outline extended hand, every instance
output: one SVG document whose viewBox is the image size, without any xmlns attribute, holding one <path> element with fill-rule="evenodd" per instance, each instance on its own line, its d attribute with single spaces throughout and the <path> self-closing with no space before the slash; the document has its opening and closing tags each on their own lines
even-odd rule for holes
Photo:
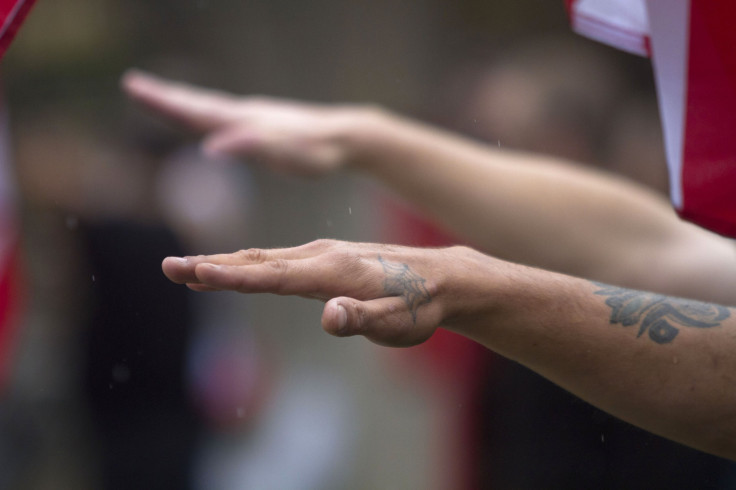
<svg viewBox="0 0 736 490">
<path fill-rule="evenodd" d="M 133 99 L 141 103 L 159 115 L 175 121 L 191 129 L 205 134 L 204 149 L 213 154 L 226 154 L 238 157 L 247 157 L 270 167 L 277 172 L 300 175 L 318 175 L 332 171 L 346 164 L 351 157 L 344 133 L 361 112 L 354 107 L 346 106 L 332 107 L 264 97 L 240 97 L 225 93 L 173 82 L 132 70 L 125 74 L 122 81 L 124 91 Z"/>
<path fill-rule="evenodd" d="M 461 300 L 463 279 L 457 281 L 452 273 L 464 270 L 477 270 L 478 253 L 463 247 L 440 249 L 421 249 L 396 246 L 320 240 L 294 248 L 276 249 L 250 249 L 230 254 L 164 259 L 163 271 L 173 282 L 185 284 L 197 291 L 232 290 L 244 293 L 272 293 L 282 295 L 295 295 L 327 301 L 322 316 L 322 325 L 325 331 L 336 336 L 362 335 L 379 344 L 394 346 L 406 346 L 420 343 L 429 338 L 440 324 L 452 318 Z"/>
</svg>

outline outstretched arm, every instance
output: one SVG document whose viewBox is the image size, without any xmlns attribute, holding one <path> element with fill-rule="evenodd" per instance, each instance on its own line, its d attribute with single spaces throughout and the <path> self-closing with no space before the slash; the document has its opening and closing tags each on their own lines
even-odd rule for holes
<svg viewBox="0 0 736 490">
<path fill-rule="evenodd" d="M 440 326 L 453 330 L 529 367 L 600 408 L 645 429 L 714 454 L 736 459 L 736 382 L 732 373 L 736 372 L 736 319 L 727 307 L 618 288 L 498 260 L 465 247 L 426 249 L 322 240 L 294 248 L 271 250 L 248 250 L 232 254 L 166 259 L 162 267 L 169 278 L 199 291 L 220 290 L 302 296 L 326 301 L 321 323 L 326 331 L 337 336 L 362 335 L 382 345 L 401 346 L 424 342 Z"/>
<path fill-rule="evenodd" d="M 317 175 L 347 167 L 383 182 L 475 246 L 504 259 L 620 285 L 664 293 L 730 303 L 736 301 L 736 285 L 732 271 L 736 268 L 736 251 L 729 241 L 679 220 L 663 197 L 628 181 L 543 156 L 508 151 L 486 146 L 378 109 L 352 106 L 321 106 L 260 97 L 239 97 L 162 80 L 136 72 L 129 72 L 122 83 L 128 94 L 154 111 L 205 134 L 204 147 L 210 151 L 248 157 L 281 172 Z"/>
</svg>

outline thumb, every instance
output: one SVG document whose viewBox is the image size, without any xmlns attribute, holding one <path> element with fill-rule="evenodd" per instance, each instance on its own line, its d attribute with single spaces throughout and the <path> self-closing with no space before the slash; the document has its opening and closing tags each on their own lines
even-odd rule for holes
<svg viewBox="0 0 736 490">
<path fill-rule="evenodd" d="M 388 297 L 365 301 L 360 301 L 345 297 L 339 297 L 326 302 L 322 317 L 322 325 L 324 330 L 334 336 L 343 337 L 361 335 L 380 345 L 395 347 L 405 347 L 415 345 L 425 341 L 433 334 L 436 327 L 428 317 L 428 310 L 421 312 L 415 320 L 402 297 Z"/>
<path fill-rule="evenodd" d="M 271 170 L 283 173 L 292 173 L 293 169 L 289 162 L 295 161 L 295 155 L 293 149 L 293 142 L 274 132 L 259 128 L 254 125 L 240 125 L 236 126 L 228 126 L 213 132 L 201 143 L 204 153 L 213 157 L 226 156 L 242 158 L 253 158 L 268 165 Z"/>
<path fill-rule="evenodd" d="M 263 137 L 259 135 L 251 128 L 244 126 L 226 126 L 221 129 L 214 131 L 203 141 L 202 146 L 204 153 L 213 156 L 221 156 L 223 155 L 245 157 L 243 156 L 253 156 L 253 153 L 257 151 Z"/>
</svg>

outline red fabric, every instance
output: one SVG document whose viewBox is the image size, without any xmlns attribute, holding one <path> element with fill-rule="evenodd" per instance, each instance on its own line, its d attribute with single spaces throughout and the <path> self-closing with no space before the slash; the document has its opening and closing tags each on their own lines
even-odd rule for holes
<svg viewBox="0 0 736 490">
<path fill-rule="evenodd" d="M 4 389 L 7 384 L 13 359 L 14 346 L 20 321 L 22 298 L 21 276 L 19 272 L 19 248 L 16 232 L 16 225 L 13 192 L 14 185 L 9 168 L 10 155 L 7 138 L 7 117 L 3 103 L 0 117 L 2 126 L 0 140 L 0 234 L 0 306 L 0 389 Z M 0 0 L 0 59 L 4 55 L 15 37 L 20 27 L 35 3 L 35 0 Z"/>
<path fill-rule="evenodd" d="M 565 0 L 573 29 L 584 35 L 629 51 L 652 55 L 670 174 L 670 195 L 673 206 L 681 217 L 725 236 L 736 237 L 736 141 L 733 135 L 736 124 L 736 4 L 731 0 L 713 0 L 698 2 L 691 0 Z M 646 49 L 636 50 L 639 41 Z M 627 15 L 635 10 L 640 15 Z"/>
<path fill-rule="evenodd" d="M 20 265 L 20 236 L 16 203 L 17 195 L 15 179 L 13 173 L 9 133 L 9 120 L 5 104 L 1 94 L 0 86 L 0 392 L 7 386 L 17 343 L 17 331 L 21 321 L 21 316 L 24 304 L 24 279 Z"/>
<path fill-rule="evenodd" d="M 14 243 L 2 260 L 0 278 L 0 390 L 4 389 L 7 384 L 13 359 L 13 348 L 15 343 L 20 322 L 20 315 L 24 301 L 21 284 L 22 278 L 19 268 L 19 247 Z"/>
<path fill-rule="evenodd" d="M 0 58 L 4 55 L 16 35 L 18 30 L 33 6 L 36 0 L 0 0 Z"/>
<path fill-rule="evenodd" d="M 682 174 L 683 206 L 677 211 L 683 217 L 725 235 L 736 236 L 736 139 L 736 57 L 736 3 L 729 0 L 710 0 L 706 2 L 690 2 L 690 35 L 684 151 Z"/>
</svg>

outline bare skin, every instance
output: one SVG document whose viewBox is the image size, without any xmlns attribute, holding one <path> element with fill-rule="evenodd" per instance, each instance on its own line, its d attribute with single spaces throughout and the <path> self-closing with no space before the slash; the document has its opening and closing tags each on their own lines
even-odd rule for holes
<svg viewBox="0 0 736 490">
<path fill-rule="evenodd" d="M 730 308 L 609 286 L 498 260 L 465 247 L 425 249 L 374 244 L 321 240 L 293 248 L 268 250 L 252 249 L 229 254 L 165 259 L 162 269 L 171 280 L 199 291 L 233 290 L 243 293 L 267 293 L 307 297 L 326 302 L 321 319 L 323 330 L 338 337 L 361 335 L 381 345 L 400 347 L 421 343 L 441 327 L 464 335 L 503 355 L 524 364 L 586 400 L 630 422 L 664 436 L 725 457 L 736 458 L 735 380 L 736 360 L 729 354 L 736 346 L 736 330 Z"/>
<path fill-rule="evenodd" d="M 581 166 L 540 155 L 498 150 L 373 107 L 349 105 L 328 106 L 264 97 L 242 97 L 161 79 L 133 70 L 123 77 L 123 87 L 128 95 L 155 113 L 202 134 L 204 151 L 239 157 L 277 172 L 314 177 L 347 169 L 374 179 L 390 187 L 480 250 L 508 260 L 622 286 L 736 305 L 736 249 L 731 241 L 679 220 L 663 197 L 631 182 Z"/>
<path fill-rule="evenodd" d="M 361 335 L 378 344 L 398 347 L 422 343 L 439 327 L 455 331 L 529 367 L 595 405 L 640 427 L 711 453 L 736 459 L 736 355 L 736 331 L 731 310 L 717 304 L 736 304 L 736 254 L 731 242 L 678 220 L 664 199 L 634 184 L 546 157 L 498 151 L 373 108 L 349 106 L 321 106 L 275 99 L 239 97 L 166 81 L 131 71 L 122 81 L 127 94 L 153 111 L 204 135 L 204 150 L 247 158 L 279 172 L 315 176 L 349 168 L 390 186 L 495 258 L 466 247 L 426 249 L 324 240 L 288 249 L 248 250 L 229 254 L 165 259 L 163 271 L 173 281 L 199 291 L 232 290 L 247 293 L 297 295 L 325 302 L 321 325 L 330 335 Z"/>
</svg>

